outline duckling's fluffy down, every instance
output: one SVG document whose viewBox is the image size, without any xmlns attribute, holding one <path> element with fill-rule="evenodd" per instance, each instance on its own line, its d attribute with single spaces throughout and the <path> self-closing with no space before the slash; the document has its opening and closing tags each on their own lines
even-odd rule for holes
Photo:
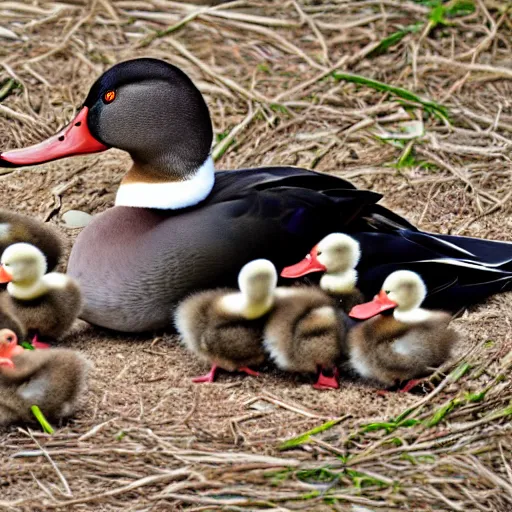
<svg viewBox="0 0 512 512">
<path fill-rule="evenodd" d="M 351 329 L 348 336 L 348 343 L 350 355 L 350 365 L 357 373 L 363 377 L 377 381 L 385 385 L 390 386 L 398 382 L 425 376 L 435 368 L 443 364 L 450 356 L 452 349 L 458 338 L 457 332 L 448 327 L 452 315 L 438 311 L 431 311 L 429 319 L 417 324 L 407 324 L 399 321 L 392 316 L 379 315 L 364 322 Z"/>
<path fill-rule="evenodd" d="M 277 288 L 275 305 L 264 331 L 264 346 L 278 367 L 284 370 L 299 372 L 316 372 L 318 366 L 330 367 L 336 363 L 342 354 L 346 332 L 345 328 L 335 307 L 333 299 L 320 290 L 312 287 Z"/>
<path fill-rule="evenodd" d="M 217 365 L 229 371 L 233 371 L 240 367 L 260 364 L 265 359 L 265 355 L 262 344 L 262 336 L 263 326 L 267 316 L 254 320 L 247 320 L 231 313 L 221 306 L 221 299 L 227 295 L 237 291 L 230 289 L 217 289 L 197 293 L 184 300 L 175 311 L 175 326 L 181 336 L 183 344 L 192 352 L 204 360 Z"/>
<path fill-rule="evenodd" d="M 91 363 L 76 351 L 65 349 L 47 349 L 33 351 L 27 350 L 13 358 L 14 368 L 0 367 L 0 427 L 19 422 L 33 422 L 34 418 L 31 412 L 31 406 L 37 405 L 49 420 L 59 420 L 69 416 L 75 412 L 80 398 L 85 390 L 88 373 L 91 367 Z"/>
</svg>

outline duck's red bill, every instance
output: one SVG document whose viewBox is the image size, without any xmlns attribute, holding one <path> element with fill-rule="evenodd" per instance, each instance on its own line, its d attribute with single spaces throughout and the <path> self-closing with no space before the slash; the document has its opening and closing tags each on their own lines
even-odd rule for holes
<svg viewBox="0 0 512 512">
<path fill-rule="evenodd" d="M 14 150 L 0 153 L 0 167 L 16 167 L 39 164 L 55 160 L 69 156 L 99 152 L 110 149 L 93 137 L 88 127 L 87 121 L 88 111 L 88 107 L 83 107 L 73 121 L 57 134 L 38 144 L 22 149 Z"/>
<path fill-rule="evenodd" d="M 4 266 L 0 265 L 0 283 L 7 283 L 12 281 L 12 276 L 5 270 Z"/>
<path fill-rule="evenodd" d="M 363 320 L 373 317 L 387 310 L 393 309 L 397 306 L 396 302 L 390 300 L 387 294 L 383 290 L 377 295 L 376 295 L 372 301 L 354 306 L 350 312 L 349 316 L 356 319 Z"/>
<path fill-rule="evenodd" d="M 318 259 L 318 251 L 316 245 L 307 256 L 303 260 L 296 264 L 291 266 L 285 267 L 281 272 L 281 277 L 290 278 L 297 278 L 305 275 L 310 273 L 319 272 L 324 272 L 327 270 L 326 266 L 321 263 Z"/>
</svg>

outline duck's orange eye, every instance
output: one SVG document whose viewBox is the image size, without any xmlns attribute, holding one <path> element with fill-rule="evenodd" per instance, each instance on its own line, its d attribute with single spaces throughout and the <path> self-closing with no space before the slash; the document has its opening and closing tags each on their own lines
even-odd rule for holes
<svg viewBox="0 0 512 512">
<path fill-rule="evenodd" d="M 114 100 L 116 96 L 116 92 L 114 90 L 110 90 L 105 93 L 103 98 L 105 103 L 110 103 Z"/>
</svg>

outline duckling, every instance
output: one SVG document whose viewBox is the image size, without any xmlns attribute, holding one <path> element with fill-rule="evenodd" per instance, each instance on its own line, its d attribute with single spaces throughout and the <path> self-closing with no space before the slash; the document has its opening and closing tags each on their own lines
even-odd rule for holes
<svg viewBox="0 0 512 512">
<path fill-rule="evenodd" d="M 43 253 L 47 261 L 48 270 L 52 270 L 56 266 L 62 253 L 62 243 L 56 232 L 49 225 L 28 216 L 5 210 L 0 210 L 0 254 L 10 245 L 21 242 L 29 243 L 39 248 Z"/>
<path fill-rule="evenodd" d="M 356 306 L 350 313 L 351 317 L 366 321 L 358 324 L 350 330 L 347 340 L 350 366 L 362 377 L 375 380 L 387 386 L 391 386 L 399 382 L 424 376 L 432 369 L 441 365 L 450 357 L 451 351 L 458 338 L 457 332 L 448 327 L 452 315 L 442 311 L 424 309 L 420 307 L 427 294 L 426 286 L 419 274 L 407 270 L 392 272 L 385 280 L 381 292 L 370 302 Z M 402 391 L 409 391 L 418 382 L 412 381 Z M 393 308 L 392 315 L 384 313 Z"/>
<path fill-rule="evenodd" d="M 321 289 L 338 300 L 338 307 L 348 314 L 354 306 L 364 302 L 364 297 L 356 286 L 358 275 L 355 269 L 360 259 L 361 254 L 359 243 L 351 237 L 343 233 L 331 233 L 322 239 L 301 262 L 283 269 L 280 276 L 287 278 L 297 278 L 313 272 L 324 272 L 319 283 Z"/>
<path fill-rule="evenodd" d="M 9 308 L 20 321 L 28 332 L 47 338 L 58 339 L 69 329 L 81 310 L 82 302 L 80 290 L 77 283 L 67 275 L 60 273 L 46 273 L 47 265 L 43 252 L 33 245 L 25 243 L 18 243 L 10 246 L 4 251 L 0 259 L 0 283 L 8 282 L 6 295 L 2 300 L 9 302 Z"/>
<path fill-rule="evenodd" d="M 241 270 L 238 277 L 239 291 L 228 289 L 207 290 L 194 294 L 180 303 L 175 313 L 175 325 L 186 348 L 204 360 L 209 361 L 212 366 L 210 372 L 202 376 L 194 378 L 192 382 L 214 382 L 218 367 L 232 372 L 236 370 L 255 376 L 259 374 L 248 367 L 260 364 L 266 359 L 262 343 L 262 333 L 266 315 L 272 308 L 274 300 L 273 293 L 277 283 L 277 272 L 273 264 L 267 260 L 259 259 L 247 263 Z"/>
<path fill-rule="evenodd" d="M 67 349 L 33 350 L 23 350 L 20 346 L 21 352 L 12 357 L 13 367 L 0 367 L 0 426 L 5 426 L 19 422 L 33 422 L 34 418 L 31 412 L 31 407 L 36 404 L 49 420 L 60 420 L 71 415 L 76 411 L 79 400 L 85 389 L 87 375 L 91 365 L 84 357 L 75 351 Z"/>
<path fill-rule="evenodd" d="M 346 331 L 345 325 L 339 315 L 332 298 L 316 287 L 306 286 L 278 287 L 275 292 L 275 300 L 274 307 L 264 328 L 264 347 L 279 368 L 286 371 L 305 373 L 318 373 L 318 379 L 313 388 L 318 389 L 338 388 L 338 370 L 336 364 L 342 353 Z M 326 370 L 333 375 L 326 375 Z"/>
</svg>

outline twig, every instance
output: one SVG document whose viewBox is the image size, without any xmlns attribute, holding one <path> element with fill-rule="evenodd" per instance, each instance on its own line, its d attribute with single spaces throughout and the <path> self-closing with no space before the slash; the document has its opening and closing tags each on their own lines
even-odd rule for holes
<svg viewBox="0 0 512 512">
<path fill-rule="evenodd" d="M 484 64 L 470 63 L 461 62 L 439 56 L 426 56 L 422 57 L 418 57 L 418 63 L 429 63 L 441 65 L 451 69 L 456 68 L 462 69 L 468 71 L 476 71 L 490 74 L 493 75 L 487 79 L 504 78 L 512 79 L 512 69 Z"/>
<path fill-rule="evenodd" d="M 63 486 L 65 491 L 65 495 L 69 497 L 73 496 L 72 492 L 66 479 L 58 467 L 49 454 L 41 445 L 33 435 L 30 429 L 26 430 L 19 429 L 24 433 L 29 436 L 41 451 L 42 455 L 46 458 L 54 470 L 57 475 Z"/>
</svg>

